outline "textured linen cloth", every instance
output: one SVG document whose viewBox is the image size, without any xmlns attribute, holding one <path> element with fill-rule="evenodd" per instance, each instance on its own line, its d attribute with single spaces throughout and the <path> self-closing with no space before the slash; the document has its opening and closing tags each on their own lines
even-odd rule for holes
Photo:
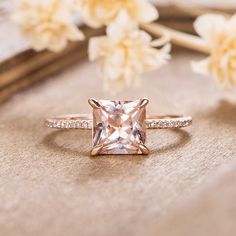
<svg viewBox="0 0 236 236">
<path fill-rule="evenodd" d="M 189 60 L 200 59 L 198 55 L 187 53 L 175 53 L 170 63 L 158 71 L 145 74 L 142 86 L 136 89 L 126 90 L 116 96 L 103 92 L 97 64 L 83 62 L 54 77 L 46 80 L 15 96 L 0 106 L 0 235 L 7 236 L 31 235 L 38 236 L 46 235 L 50 236 L 75 235 L 87 236 L 154 235 L 235 235 L 236 227 L 236 105 L 223 100 L 212 80 L 193 74 L 189 67 Z M 148 131 L 148 140 L 147 145 L 151 151 L 150 156 L 117 156 L 89 157 L 91 145 L 91 131 L 61 131 L 44 128 L 43 121 L 45 117 L 69 113 L 83 113 L 91 111 L 87 101 L 89 97 L 132 99 L 143 97 L 149 97 L 148 112 L 161 114 L 168 113 L 185 113 L 194 117 L 193 126 L 185 129 Z"/>
</svg>

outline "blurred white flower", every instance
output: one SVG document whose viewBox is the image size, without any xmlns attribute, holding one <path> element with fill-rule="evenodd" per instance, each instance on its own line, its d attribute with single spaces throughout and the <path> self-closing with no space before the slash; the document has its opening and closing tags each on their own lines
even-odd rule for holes
<svg viewBox="0 0 236 236">
<path fill-rule="evenodd" d="M 103 25 L 108 25 L 113 22 L 122 10 L 125 10 L 130 17 L 131 18 L 138 23 L 145 23 L 150 22 L 158 18 L 158 12 L 154 5 L 147 0 L 77 0 L 79 4 L 85 22 L 92 27 L 99 27 Z"/>
<path fill-rule="evenodd" d="M 220 86 L 227 89 L 231 87 L 236 84 L 236 14 L 229 19 L 227 19 L 221 15 L 209 14 L 198 17 L 194 25 L 195 29 L 200 36 L 207 44 L 211 55 L 202 61 L 198 62 L 193 62 L 192 65 L 194 71 L 205 75 L 213 75 L 217 80 Z"/>
<path fill-rule="evenodd" d="M 24 34 L 28 37 L 31 42 L 31 46 L 37 51 L 40 51 L 46 49 L 56 52 L 60 51 L 66 46 L 68 41 L 73 41 L 82 40 L 84 37 L 82 32 L 78 30 L 77 26 L 73 22 L 74 0 L 17 0 L 17 9 L 14 15 L 13 14 L 13 19 L 18 23 L 22 30 Z"/>
<path fill-rule="evenodd" d="M 90 60 L 101 59 L 101 68 L 105 83 L 105 88 L 119 89 L 125 86 L 130 86 L 136 84 L 138 77 L 142 72 L 155 69 L 164 64 L 170 57 L 169 53 L 170 51 L 170 44 L 167 44 L 160 49 L 156 49 L 152 46 L 162 46 L 166 43 L 163 39 L 152 41 L 151 36 L 145 32 L 138 29 L 137 24 L 131 20 L 124 10 L 120 14 L 115 22 L 108 26 L 107 31 L 107 36 L 96 37 L 91 39 L 89 45 L 89 54 Z"/>
</svg>

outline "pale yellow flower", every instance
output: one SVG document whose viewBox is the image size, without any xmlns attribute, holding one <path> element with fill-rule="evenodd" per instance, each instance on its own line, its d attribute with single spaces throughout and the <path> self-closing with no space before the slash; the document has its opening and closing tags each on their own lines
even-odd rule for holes
<svg viewBox="0 0 236 236">
<path fill-rule="evenodd" d="M 142 72 L 155 69 L 164 64 L 169 58 L 170 45 L 168 43 L 160 49 L 155 49 L 152 45 L 161 46 L 165 44 L 162 40 L 158 41 L 152 41 L 151 36 L 145 32 L 138 29 L 137 24 L 132 21 L 125 12 L 121 12 L 116 21 L 107 27 L 107 36 L 95 37 L 90 40 L 89 49 L 89 56 L 91 60 L 101 59 L 101 68 L 105 83 L 105 88 L 119 89 L 124 86 L 130 86 L 136 83 L 139 76 Z"/>
<path fill-rule="evenodd" d="M 73 20 L 74 0 L 17 0 L 17 9 L 14 15 L 13 14 L 13 19 L 18 23 L 22 30 L 25 35 L 30 39 L 31 45 L 35 50 L 40 51 L 46 49 L 57 52 L 63 49 L 67 45 L 68 41 L 73 41 L 82 40 L 84 37 L 82 32 L 78 30 L 77 26 L 74 24 Z"/>
<path fill-rule="evenodd" d="M 209 14 L 198 17 L 194 25 L 196 31 L 205 41 L 209 48 L 210 56 L 204 60 L 199 62 L 195 62 L 192 64 L 194 71 L 206 75 L 213 75 L 217 80 L 220 86 L 224 88 L 229 88 L 236 84 L 236 14 L 229 19 L 227 19 L 221 15 Z"/>
<path fill-rule="evenodd" d="M 85 22 L 92 27 L 99 27 L 103 25 L 108 25 L 115 20 L 118 15 L 119 15 L 120 11 L 125 10 L 130 17 L 135 21 L 139 23 L 145 23 L 150 22 L 158 18 L 158 13 L 156 8 L 147 0 L 77 0 L 79 3 L 83 17 Z"/>
</svg>

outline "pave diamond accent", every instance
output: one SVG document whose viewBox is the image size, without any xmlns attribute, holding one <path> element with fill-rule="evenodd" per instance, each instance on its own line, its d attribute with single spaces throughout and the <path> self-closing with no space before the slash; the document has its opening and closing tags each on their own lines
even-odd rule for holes
<svg viewBox="0 0 236 236">
<path fill-rule="evenodd" d="M 146 117 L 146 104 L 142 106 L 143 99 L 139 100 L 133 101 L 123 101 L 125 102 L 117 101 L 101 100 L 96 102 L 97 107 L 93 107 L 93 146 L 92 155 L 117 154 L 144 154 L 145 150 L 147 153 L 148 149 L 145 147 L 146 135 L 146 125 L 145 121 Z"/>
<path fill-rule="evenodd" d="M 175 128 L 186 127 L 191 125 L 192 123 L 192 117 L 178 117 L 176 118 L 169 118 L 151 119 L 147 119 L 146 121 L 146 125 L 147 129 L 160 129 Z"/>
<path fill-rule="evenodd" d="M 162 118 L 150 119 L 146 119 L 145 124 L 146 122 L 146 128 L 149 129 L 158 129 L 177 128 L 186 127 L 191 125 L 192 123 L 192 118 L 190 117 L 179 117 L 177 118 L 168 118 L 164 119 Z M 64 129 L 86 129 L 91 130 L 93 126 L 92 118 L 91 120 L 72 119 L 74 120 L 62 119 L 47 119 L 45 123 L 47 127 L 53 128 Z"/>
<path fill-rule="evenodd" d="M 91 130 L 92 128 L 92 120 L 72 120 L 70 121 L 65 119 L 65 120 L 52 119 L 48 119 L 46 122 L 46 126 L 50 128 L 68 129 L 87 129 Z"/>
</svg>

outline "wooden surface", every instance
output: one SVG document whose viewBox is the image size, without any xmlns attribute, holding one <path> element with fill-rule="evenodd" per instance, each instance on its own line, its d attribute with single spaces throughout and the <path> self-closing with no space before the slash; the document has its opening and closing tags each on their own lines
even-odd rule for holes
<svg viewBox="0 0 236 236">
<path fill-rule="evenodd" d="M 171 63 L 160 70 L 146 74 L 141 87 L 118 94 L 116 98 L 131 99 L 146 96 L 150 98 L 149 113 L 177 112 L 192 115 L 194 120 L 193 126 L 186 129 L 173 131 L 164 130 L 148 133 L 148 147 L 152 150 L 150 156 L 112 156 L 91 158 L 88 154 L 90 150 L 91 132 L 79 131 L 57 131 L 48 129 L 43 126 L 43 118 L 53 115 L 66 113 L 89 112 L 88 97 L 103 98 L 113 98 L 108 94 L 104 93 L 98 73 L 98 65 L 85 62 L 77 64 L 57 76 L 48 78 L 45 82 L 36 85 L 12 98 L 0 107 L 0 163 L 0 236 L 32 236 L 62 236 L 66 235 L 97 236 L 111 236 L 192 235 L 220 235 L 235 236 L 236 226 L 236 187 L 236 149 L 236 105 L 223 100 L 210 78 L 204 78 L 193 74 L 188 65 L 190 60 L 201 59 L 199 55 L 181 52 L 173 55 Z"/>
<path fill-rule="evenodd" d="M 15 55 L 0 63 L 0 102 L 2 102 L 14 94 L 31 85 L 36 82 L 40 81 L 53 74 L 58 73 L 69 66 L 77 62 L 81 59 L 87 57 L 87 50 L 89 38 L 103 34 L 104 29 L 99 29 L 95 30 L 84 26 L 80 28 L 82 28 L 86 36 L 86 40 L 69 44 L 64 50 L 59 53 L 54 53 L 46 51 L 43 51 L 39 53 L 34 51 L 30 49 L 25 50 Z"/>
</svg>

